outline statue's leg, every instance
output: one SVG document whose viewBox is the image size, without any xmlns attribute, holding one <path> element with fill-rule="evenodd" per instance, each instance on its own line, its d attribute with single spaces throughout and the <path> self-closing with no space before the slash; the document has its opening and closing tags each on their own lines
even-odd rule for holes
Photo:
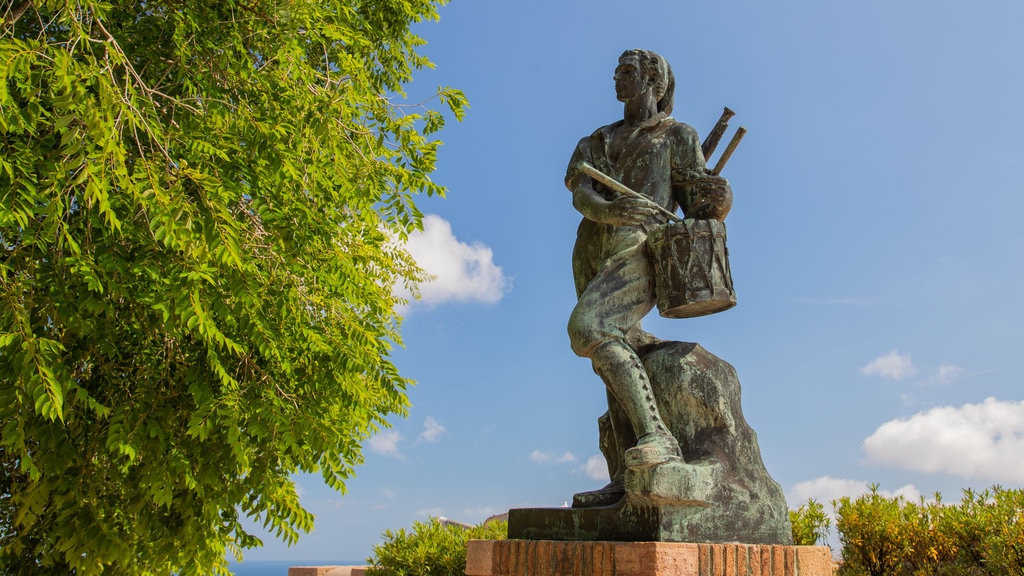
<svg viewBox="0 0 1024 576">
<path fill-rule="evenodd" d="M 627 468 L 641 468 L 680 458 L 678 444 L 663 423 L 653 393 L 648 376 L 635 350 L 626 343 L 627 332 L 635 327 L 654 306 L 653 272 L 646 245 L 641 242 L 616 254 L 607 260 L 582 292 L 569 320 L 568 331 L 573 349 L 578 355 L 590 358 L 596 373 L 601 377 L 614 401 L 610 405 L 617 405 L 626 416 L 638 440 L 636 445 L 624 451 L 624 462 Z"/>
<path fill-rule="evenodd" d="M 629 468 L 642 468 L 672 461 L 681 461 L 681 454 L 677 441 L 664 424 L 647 374 L 635 351 L 619 339 L 606 342 L 593 351 L 591 358 L 595 370 L 602 378 L 631 424 L 637 439 L 636 445 L 624 451 L 624 465 Z"/>
<path fill-rule="evenodd" d="M 600 431 L 602 435 L 608 437 L 606 441 L 602 440 L 602 451 L 608 463 L 611 478 L 613 482 L 623 483 L 626 468 L 624 460 L 624 451 L 637 444 L 637 438 L 630 420 L 610 390 L 606 390 L 609 408 L 607 413 L 607 417 L 604 427 Z"/>
</svg>

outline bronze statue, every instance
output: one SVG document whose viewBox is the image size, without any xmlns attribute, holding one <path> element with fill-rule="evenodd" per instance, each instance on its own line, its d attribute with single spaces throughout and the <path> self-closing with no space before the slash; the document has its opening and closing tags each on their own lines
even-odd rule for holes
<svg viewBox="0 0 1024 576">
<path fill-rule="evenodd" d="M 611 484 L 597 491 L 575 495 L 574 507 L 607 505 L 620 499 L 625 493 L 623 481 L 626 468 L 642 468 L 682 459 L 678 443 L 665 426 L 651 390 L 649 378 L 637 355 L 636 346 L 654 338 L 640 330 L 640 321 L 654 308 L 656 300 L 653 262 L 647 242 L 649 230 L 666 221 L 665 210 L 673 214 L 679 205 L 685 214 L 701 218 L 724 218 L 732 201 L 728 181 L 707 171 L 700 141 L 695 129 L 672 118 L 675 79 L 667 60 L 647 50 L 628 50 L 621 55 L 614 77 L 616 98 L 624 104 L 624 118 L 581 139 L 570 161 L 565 184 L 573 193 L 573 205 L 583 216 L 573 254 L 573 269 L 578 299 L 568 327 L 572 348 L 578 355 L 590 358 L 595 371 L 607 385 L 610 421 L 615 442 L 627 444 L 622 461 L 610 462 Z M 580 170 L 584 162 L 650 200 L 620 194 Z M 704 190 L 718 193 L 718 203 L 695 202 L 695 193 Z"/>
<path fill-rule="evenodd" d="M 755 433 L 742 416 L 739 378 L 731 365 L 694 343 L 660 340 L 642 329 L 640 322 L 656 305 L 662 317 L 685 318 L 719 312 L 735 305 L 723 222 L 732 205 L 732 189 L 719 172 L 744 132 L 739 131 L 712 171 L 706 165 L 732 111 L 728 110 L 702 146 L 694 129 L 671 118 L 675 80 L 667 60 L 647 50 L 628 50 L 621 55 L 614 75 L 616 98 L 624 104 L 624 117 L 578 141 L 564 181 L 573 194 L 573 204 L 583 217 L 571 259 L 578 299 L 567 328 L 574 353 L 590 359 L 594 370 L 605 383 L 609 410 L 599 418 L 600 446 L 608 464 L 611 483 L 597 490 L 575 494 L 572 508 L 509 510 L 509 538 L 532 540 L 594 540 L 792 544 L 786 499 L 763 465 Z M 685 220 L 674 214 L 681 207 Z"/>
</svg>

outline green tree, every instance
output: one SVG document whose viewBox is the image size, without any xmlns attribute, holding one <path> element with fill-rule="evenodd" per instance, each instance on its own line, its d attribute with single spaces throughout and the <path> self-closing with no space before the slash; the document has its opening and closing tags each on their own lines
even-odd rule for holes
<svg viewBox="0 0 1024 576">
<path fill-rule="evenodd" d="M 408 285 L 420 276 L 402 241 L 421 224 L 415 194 L 444 194 L 431 179 L 443 115 L 423 105 L 401 105 L 413 71 L 431 64 L 415 50 L 424 42 L 410 30 L 411 23 L 436 19 L 441 0 L 107 0 L 10 0 L 0 3 L 0 428 L 0 573 L 82 574 L 226 574 L 225 554 L 261 544 L 241 523 L 249 517 L 289 543 L 312 526 L 312 515 L 301 507 L 291 477 L 296 472 L 317 472 L 340 492 L 361 458 L 360 443 L 407 407 L 406 381 L 388 358 L 400 335 L 393 285 Z M 460 119 L 466 103 L 460 91 L 443 88 L 436 95 Z"/>
</svg>

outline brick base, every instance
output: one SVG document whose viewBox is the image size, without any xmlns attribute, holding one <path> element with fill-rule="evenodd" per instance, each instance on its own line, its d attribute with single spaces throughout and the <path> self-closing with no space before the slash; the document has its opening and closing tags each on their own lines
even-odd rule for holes
<svg viewBox="0 0 1024 576">
<path fill-rule="evenodd" d="M 288 576 L 365 576 L 367 567 L 363 566 L 294 566 L 289 568 L 288 572 Z"/>
<path fill-rule="evenodd" d="M 288 568 L 288 576 L 326 576 L 327 573 L 335 569 L 337 566 L 294 566 Z"/>
<path fill-rule="evenodd" d="M 522 540 L 471 540 L 467 549 L 467 576 L 833 576 L 831 551 L 826 547 L 730 544 L 707 544 L 648 542 L 597 542 Z"/>
</svg>

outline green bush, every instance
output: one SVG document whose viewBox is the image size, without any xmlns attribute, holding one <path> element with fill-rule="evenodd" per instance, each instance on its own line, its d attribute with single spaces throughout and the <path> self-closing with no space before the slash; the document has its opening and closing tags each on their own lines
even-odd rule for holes
<svg viewBox="0 0 1024 576">
<path fill-rule="evenodd" d="M 997 486 L 990 491 L 985 491 L 979 494 L 965 492 L 964 502 L 971 507 L 978 526 L 982 529 L 982 536 L 979 540 L 978 553 L 986 569 L 990 574 L 1024 576 L 1024 489 L 1006 490 Z"/>
<path fill-rule="evenodd" d="M 937 493 L 933 502 L 907 500 L 901 496 L 890 498 L 880 495 L 873 484 L 869 493 L 854 499 L 845 497 L 833 502 L 843 555 L 839 576 L 1024 576 L 1024 489 L 1007 490 L 997 486 L 981 492 L 965 490 L 960 504 L 945 505 Z"/>
<path fill-rule="evenodd" d="M 841 574 L 879 576 L 892 576 L 899 573 L 905 558 L 911 548 L 905 528 L 907 524 L 901 516 L 906 503 L 903 497 L 887 498 L 877 492 L 878 485 L 871 485 L 869 493 L 855 499 L 843 496 L 835 506 L 844 562 Z"/>
<path fill-rule="evenodd" d="M 371 567 L 367 570 L 369 576 L 464 576 L 466 567 L 466 542 L 472 539 L 507 539 L 507 522 L 495 521 L 468 528 L 455 524 L 445 523 L 435 517 L 426 522 L 414 522 L 411 533 L 401 528 L 396 532 L 388 530 L 383 533 L 384 542 L 374 547 L 373 556 L 367 560 Z"/>
<path fill-rule="evenodd" d="M 796 510 L 789 510 L 789 517 L 791 522 L 794 544 L 812 546 L 818 543 L 825 544 L 829 529 L 831 525 L 831 519 L 824 511 L 824 506 L 811 498 Z"/>
</svg>

